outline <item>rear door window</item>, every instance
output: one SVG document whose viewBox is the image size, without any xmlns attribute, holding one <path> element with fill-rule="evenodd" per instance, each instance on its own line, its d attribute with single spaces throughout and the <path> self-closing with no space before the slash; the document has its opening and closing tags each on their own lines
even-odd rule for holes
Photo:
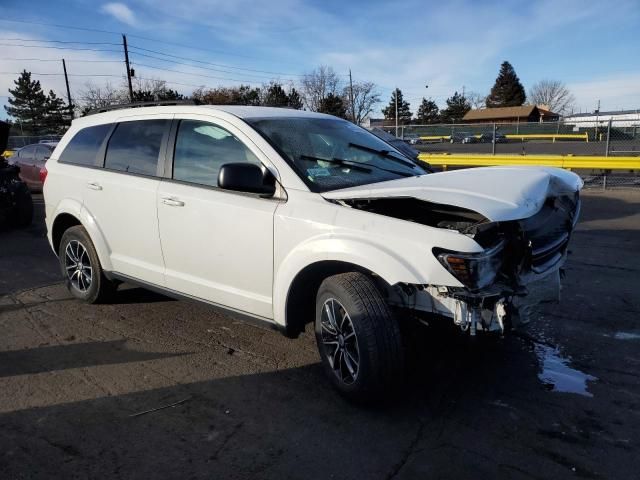
<svg viewBox="0 0 640 480">
<path fill-rule="evenodd" d="M 143 120 L 119 123 L 108 143 L 105 160 L 104 168 L 130 173 L 153 176 L 157 174 L 158 159 L 162 143 L 169 121 L 165 120 Z"/>
<path fill-rule="evenodd" d="M 68 163 L 78 165 L 94 166 L 96 163 L 96 156 L 106 136 L 112 127 L 112 124 L 105 124 L 85 128 L 77 132 L 68 144 L 60 156 L 59 161 L 63 163 Z"/>
</svg>

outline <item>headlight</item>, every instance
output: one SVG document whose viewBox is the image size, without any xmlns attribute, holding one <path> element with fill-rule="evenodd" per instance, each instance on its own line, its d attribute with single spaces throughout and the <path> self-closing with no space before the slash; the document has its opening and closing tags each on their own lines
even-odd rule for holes
<svg viewBox="0 0 640 480">
<path fill-rule="evenodd" d="M 493 283 L 502 264 L 502 254 L 504 246 L 504 241 L 495 246 L 480 253 L 465 253 L 453 252 L 440 249 L 434 249 L 434 253 L 443 266 L 456 277 L 459 281 L 472 290 L 479 290 Z"/>
</svg>

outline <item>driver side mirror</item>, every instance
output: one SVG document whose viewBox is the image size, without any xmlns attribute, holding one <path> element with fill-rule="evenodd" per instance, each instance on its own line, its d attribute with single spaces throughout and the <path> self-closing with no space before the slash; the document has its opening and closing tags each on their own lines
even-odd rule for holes
<svg viewBox="0 0 640 480">
<path fill-rule="evenodd" d="M 218 177 L 218 186 L 223 189 L 258 194 L 265 196 L 274 196 L 276 189 L 276 178 L 267 168 L 251 163 L 228 163 L 221 166 Z"/>
</svg>

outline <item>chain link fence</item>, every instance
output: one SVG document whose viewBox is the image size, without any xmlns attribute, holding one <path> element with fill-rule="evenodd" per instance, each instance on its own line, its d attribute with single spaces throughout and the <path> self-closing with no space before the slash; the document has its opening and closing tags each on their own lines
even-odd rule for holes
<svg viewBox="0 0 640 480">
<path fill-rule="evenodd" d="M 605 190 L 633 188 L 637 189 L 640 188 L 640 176 L 619 175 L 615 174 L 610 174 L 608 175 L 582 175 L 585 189 L 598 190 Z"/>
<path fill-rule="evenodd" d="M 565 121 L 538 123 L 491 123 L 457 124 L 409 125 L 400 126 L 397 135 L 412 144 L 419 150 L 432 153 L 480 154 L 555 155 L 624 156 L 640 156 L 640 120 L 636 121 L 622 120 L 584 121 L 569 120 Z M 390 133 L 395 134 L 395 127 L 383 127 Z"/>
<path fill-rule="evenodd" d="M 57 142 L 63 137 L 59 135 L 36 135 L 34 136 L 9 136 L 8 139 L 7 150 L 15 150 L 31 144 L 35 144 L 43 142 Z"/>
</svg>

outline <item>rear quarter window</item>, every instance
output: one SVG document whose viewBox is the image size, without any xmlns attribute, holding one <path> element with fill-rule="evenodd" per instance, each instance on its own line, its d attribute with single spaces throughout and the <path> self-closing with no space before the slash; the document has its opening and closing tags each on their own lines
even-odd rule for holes
<svg viewBox="0 0 640 480">
<path fill-rule="evenodd" d="M 92 166 L 96 165 L 96 156 L 106 136 L 112 127 L 112 124 L 105 124 L 85 128 L 77 132 L 65 148 L 58 160 L 63 163 Z"/>
</svg>

